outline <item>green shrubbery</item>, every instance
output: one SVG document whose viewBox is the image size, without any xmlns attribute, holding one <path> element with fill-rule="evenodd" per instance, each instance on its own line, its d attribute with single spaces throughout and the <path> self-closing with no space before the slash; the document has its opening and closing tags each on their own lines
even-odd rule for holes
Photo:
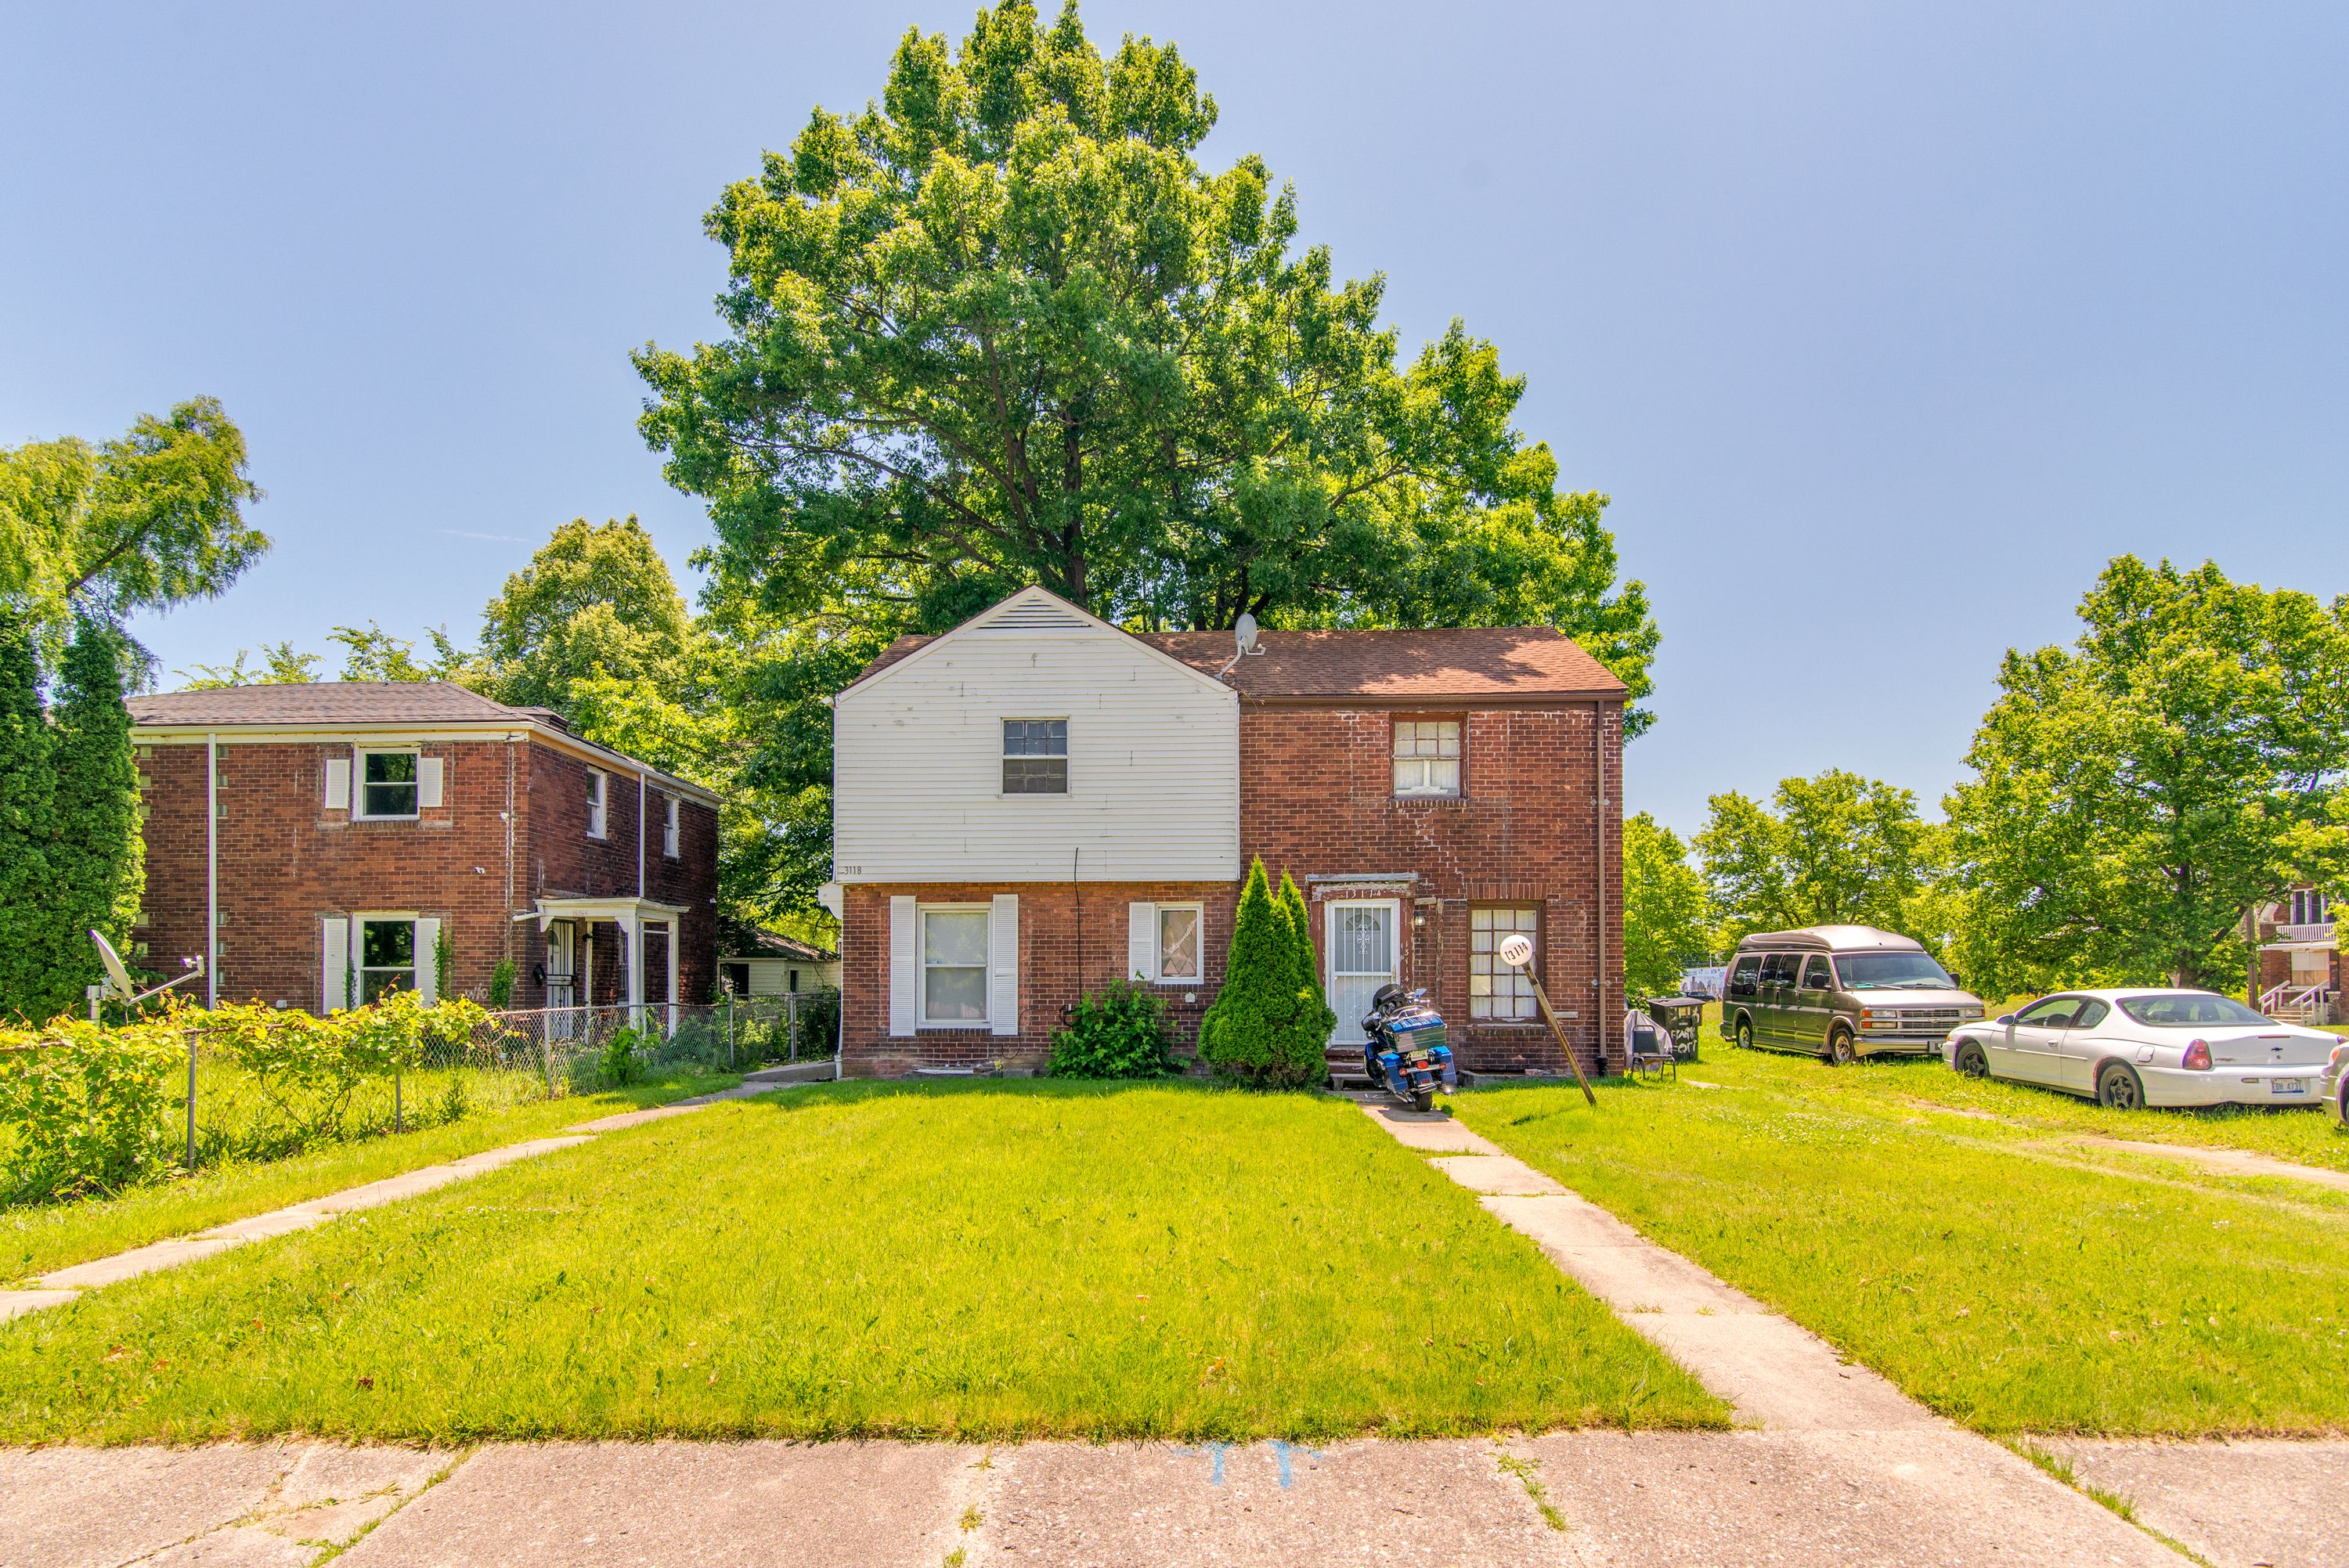
<svg viewBox="0 0 2349 1568">
<path fill-rule="evenodd" d="M 349 1114 L 353 1098 L 364 1084 L 413 1070 L 454 1043 L 467 1042 L 490 1016 L 476 1003 L 454 998 L 429 1007 L 413 992 L 396 992 L 373 1005 L 322 1016 L 250 1005 L 202 1008 L 176 1005 L 114 1027 L 63 1016 L 37 1029 L 0 1030 L 0 1202 L 33 1202 L 112 1191 L 171 1171 L 184 1157 L 184 1135 L 175 1119 L 191 1038 L 257 1098 L 256 1114 L 231 1138 L 208 1129 L 205 1146 L 213 1153 L 266 1158 L 360 1135 Z M 464 1114 L 465 1091 L 452 1087 L 439 1108 L 449 1120 Z"/>
<path fill-rule="evenodd" d="M 1053 1077 L 1108 1079 L 1145 1079 L 1166 1076 L 1179 1070 L 1170 1054 L 1161 1002 L 1149 987 L 1129 980 L 1117 980 L 1100 992 L 1086 995 L 1075 1006 L 1070 1025 L 1053 1035 L 1049 1068 Z"/>
<path fill-rule="evenodd" d="M 1326 1077 L 1325 1047 L 1336 1023 L 1323 995 L 1310 937 L 1309 913 L 1300 891 L 1285 872 L 1276 895 L 1260 858 L 1253 863 L 1239 904 L 1222 989 L 1201 1021 L 1199 1055 L 1219 1078 L 1263 1088 L 1289 1088 L 1321 1082 Z"/>
</svg>

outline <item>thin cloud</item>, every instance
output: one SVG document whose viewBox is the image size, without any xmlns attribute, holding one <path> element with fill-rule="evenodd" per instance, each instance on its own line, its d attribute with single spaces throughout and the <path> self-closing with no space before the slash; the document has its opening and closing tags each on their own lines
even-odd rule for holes
<svg viewBox="0 0 2349 1568">
<path fill-rule="evenodd" d="M 532 541 L 513 536 L 443 528 L 437 531 L 446 536 L 476 541 L 528 544 Z"/>
</svg>

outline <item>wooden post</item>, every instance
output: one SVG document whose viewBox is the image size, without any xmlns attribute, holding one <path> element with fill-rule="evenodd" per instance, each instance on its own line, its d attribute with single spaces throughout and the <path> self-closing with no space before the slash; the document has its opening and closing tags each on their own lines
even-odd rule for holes
<svg viewBox="0 0 2349 1568">
<path fill-rule="evenodd" d="M 1534 950 L 1530 940 L 1524 935 L 1514 934 L 1502 939 L 1497 954 L 1503 962 L 1523 972 L 1535 993 L 1539 1008 L 1562 1049 L 1588 1103 L 1595 1107 L 1596 1098 L 1588 1080 L 1538 979 L 1534 975 L 1531 965 Z"/>
</svg>

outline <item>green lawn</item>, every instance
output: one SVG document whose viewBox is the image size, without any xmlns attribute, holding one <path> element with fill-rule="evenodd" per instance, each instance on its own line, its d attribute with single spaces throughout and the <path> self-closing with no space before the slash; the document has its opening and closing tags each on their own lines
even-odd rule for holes
<svg viewBox="0 0 2349 1568">
<path fill-rule="evenodd" d="M 1744 1052 L 1720 1038 L 1715 1004 L 1707 1007 L 1702 1043 L 1704 1061 L 1687 1069 L 1698 1079 L 1803 1088 L 1835 1103 L 1921 1104 L 1987 1114 L 2020 1131 L 2041 1137 L 2095 1136 L 2240 1150 L 2339 1171 L 2349 1171 L 2349 1140 L 2313 1102 L 2282 1109 L 2259 1107 L 2115 1110 L 2051 1088 L 1961 1077 L 1943 1064 L 1939 1057 L 1870 1058 L 1855 1070 L 1831 1068 L 1814 1057 L 1765 1051 Z"/>
<path fill-rule="evenodd" d="M 1452 1183 L 1331 1097 L 1247 1095 L 1187 1086 L 845 1084 L 737 1102 L 607 1137 L 412 1201 L 112 1288 L 0 1328 L 0 1442 L 181 1440 L 294 1432 L 448 1441 L 481 1437 L 1337 1438 L 1605 1425 L 1721 1425 L 1726 1410 Z"/>
<path fill-rule="evenodd" d="M 0 1285 L 157 1241 L 185 1234 L 425 1166 L 541 1136 L 614 1112 L 709 1092 L 739 1082 L 738 1078 L 678 1068 L 623 1090 L 525 1102 L 406 1134 L 372 1137 L 274 1161 L 230 1162 L 204 1169 L 191 1177 L 134 1188 L 115 1198 L 0 1209 Z"/>
<path fill-rule="evenodd" d="M 2321 1189 L 2207 1178 L 2183 1163 L 2090 1155 L 2049 1138 L 2074 1124 L 2059 1097 L 1965 1082 L 1928 1064 L 1838 1068 L 1709 1044 L 1689 1078 L 1726 1086 L 1615 1085 L 1591 1111 L 1573 1087 L 1477 1090 L 1454 1101 L 1460 1119 L 1671 1247 L 1819 1333 L 1941 1413 L 1982 1429 L 2159 1435 L 2334 1431 L 2349 1429 L 2349 1383 L 2337 1373 L 2349 1346 L 2349 1205 Z M 1988 1120 L 1934 1105 L 1980 1096 L 2003 1119 L 2018 1100 L 2047 1099 L 2048 1114 Z"/>
</svg>

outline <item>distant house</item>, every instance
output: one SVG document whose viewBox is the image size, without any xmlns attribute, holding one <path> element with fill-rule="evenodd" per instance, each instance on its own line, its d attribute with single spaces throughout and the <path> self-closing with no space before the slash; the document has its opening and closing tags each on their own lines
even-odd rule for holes
<svg viewBox="0 0 2349 1568">
<path fill-rule="evenodd" d="M 255 686 L 130 698 L 145 823 L 147 894 L 135 935 L 150 968 L 176 975 L 181 957 L 210 952 L 217 996 L 319 1011 L 357 1004 L 395 987 L 437 994 L 436 944 L 448 942 L 450 989 L 481 998 L 501 958 L 515 961 L 514 1007 L 707 1001 L 715 988 L 717 797 L 574 733 L 549 709 L 508 707 L 453 684 L 359 682 Z"/>
<path fill-rule="evenodd" d="M 834 700 L 834 909 L 842 917 L 844 1070 L 871 1076 L 982 1063 L 1036 1064 L 1078 997 L 1122 976 L 1153 986 L 1184 1047 L 1220 985 L 1240 882 L 1252 856 L 1295 874 L 1309 900 L 1322 979 L 1339 1019 L 1332 1047 L 1357 1045 L 1372 993 L 1388 983 L 1431 988 L 1464 1065 L 1487 1070 L 1565 1068 L 1525 976 L 1497 959 L 1500 939 L 1519 932 L 1534 939 L 1535 965 L 1586 1067 L 1620 1058 L 1621 977 L 1619 831 L 1623 686 L 1570 640 L 1547 628 L 1263 633 L 1247 657 L 1226 632 L 1134 635 L 1030 587 L 940 636 L 901 638 Z"/>
<path fill-rule="evenodd" d="M 2297 1022 L 2330 1022 L 2338 1009 L 2344 976 L 2333 922 L 2335 910 L 2327 892 L 2310 886 L 2294 889 L 2283 898 L 2252 913 L 2250 934 L 2255 945 L 2252 978 L 2253 1005 L 2272 1016 Z"/>
<path fill-rule="evenodd" d="M 838 988 L 840 974 L 839 954 L 826 948 L 762 928 L 744 926 L 729 922 L 720 923 L 719 978 L 737 996 L 778 996 Z"/>
</svg>

